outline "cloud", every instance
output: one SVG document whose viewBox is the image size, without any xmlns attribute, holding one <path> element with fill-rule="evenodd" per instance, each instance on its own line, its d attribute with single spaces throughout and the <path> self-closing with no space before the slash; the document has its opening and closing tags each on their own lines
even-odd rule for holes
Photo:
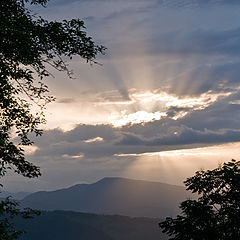
<svg viewBox="0 0 240 240">
<path fill-rule="evenodd" d="M 170 0 L 172 1 L 164 0 L 157 0 L 156 3 L 165 7 L 178 8 L 186 8 L 193 7 L 191 8 L 201 7 L 205 7 L 221 5 L 238 5 L 240 4 L 238 0 L 200 0 Z"/>
<path fill-rule="evenodd" d="M 218 74 L 218 69 L 221 70 L 221 66 L 209 67 L 207 76 L 212 76 L 212 81 L 217 83 L 218 87 L 213 91 L 209 91 L 196 95 L 191 95 L 179 96 L 175 94 L 171 94 L 161 89 L 157 89 L 150 91 L 131 89 L 128 91 L 130 100 L 124 101 L 120 95 L 115 96 L 116 90 L 95 95 L 97 107 L 104 106 L 104 108 L 117 109 L 121 114 L 121 109 L 126 109 L 128 112 L 123 113 L 120 120 L 125 121 L 124 124 L 106 124 L 90 125 L 92 124 L 79 124 L 69 131 L 64 131 L 59 128 L 45 131 L 41 138 L 32 138 L 36 143 L 36 147 L 30 157 L 40 159 L 44 159 L 44 161 L 79 161 L 83 162 L 92 159 L 101 159 L 114 157 L 117 154 L 140 154 L 146 152 L 162 151 L 203 146 L 240 141 L 240 129 L 239 125 L 240 111 L 240 106 L 239 102 L 240 96 L 240 89 L 234 85 L 237 80 L 237 71 L 234 64 L 226 64 L 223 72 Z M 222 81 L 229 78 L 229 88 L 227 83 Z M 68 103 L 68 99 L 63 101 Z M 205 76 L 203 71 L 203 80 Z M 156 111 L 160 114 L 158 117 Z"/>
<path fill-rule="evenodd" d="M 58 99 L 57 101 L 58 103 L 62 103 L 67 104 L 72 103 L 76 101 L 74 98 L 61 98 L 63 99 Z"/>
<path fill-rule="evenodd" d="M 217 144 L 229 142 L 236 142 L 240 141 L 240 130 L 230 130 L 230 129 L 218 131 L 213 131 L 205 129 L 204 131 L 195 130 L 184 126 L 175 129 L 175 131 L 169 134 L 158 138 L 148 139 L 144 139 L 140 137 L 130 134 L 124 134 L 123 138 L 116 144 L 125 145 L 135 145 L 158 146 L 176 146 L 176 149 L 180 149 L 177 146 L 189 145 L 194 144 Z"/>
<path fill-rule="evenodd" d="M 94 137 L 96 138 L 93 138 L 89 139 L 83 141 L 86 143 L 91 143 L 104 141 L 105 140 L 101 137 Z"/>
<path fill-rule="evenodd" d="M 239 97 L 233 95 L 227 99 L 223 99 L 211 106 L 203 110 L 197 110 L 184 117 L 177 120 L 167 118 L 143 124 L 135 124 L 131 126 L 127 125 L 120 128 L 116 128 L 111 125 L 79 125 L 70 131 L 63 132 L 61 129 L 47 130 L 41 138 L 33 139 L 36 143 L 36 149 L 31 158 L 35 157 L 53 161 L 65 161 L 68 159 L 86 161 L 89 159 L 100 159 L 113 157 L 117 154 L 128 154 L 170 150 L 212 145 L 223 143 L 236 142 L 240 141 L 240 129 L 238 120 L 240 116 L 240 105 L 231 102 Z M 174 111 L 182 111 L 182 109 L 174 109 Z M 82 156 L 78 158 L 73 156 Z M 224 116 L 221 111 L 225 112 Z"/>
<path fill-rule="evenodd" d="M 223 63 L 200 64 L 194 68 L 174 78 L 169 80 L 170 90 L 174 92 L 179 95 L 190 94 L 196 95 L 198 94 L 205 93 L 210 90 L 218 92 L 238 91 L 240 70 L 240 64 L 239 60 L 233 61 L 231 62 L 227 61 Z M 176 90 L 176 84 L 181 83 L 183 87 Z"/>
<path fill-rule="evenodd" d="M 219 5 L 223 4 L 224 5 L 235 4 L 239 4 L 239 1 L 237 0 L 170 0 L 172 1 L 164 0 L 156 0 L 156 2 L 160 5 L 172 7 L 184 7 L 190 5 L 191 5 L 195 6 L 196 4 L 201 6 L 205 5 L 209 6 L 210 5 Z M 52 4 L 67 4 L 77 2 L 81 3 L 84 2 L 89 2 L 86 0 L 70 0 L 67 2 L 64 0 L 51 0 L 50 3 L 52 2 Z M 90 1 L 99 2 L 112 2 L 117 0 L 92 0 Z M 125 2 L 128 0 L 118 0 L 117 1 Z"/>
<path fill-rule="evenodd" d="M 156 121 L 167 117 L 176 120 L 185 116 L 193 111 L 204 109 L 206 108 L 221 98 L 224 98 L 232 94 L 232 92 L 220 92 L 222 91 L 216 92 L 209 91 L 201 94 L 197 96 L 178 96 L 174 94 L 170 94 L 162 89 L 156 89 L 153 91 L 137 91 L 135 90 L 129 91 L 129 97 L 131 100 L 126 104 L 128 105 L 116 102 L 112 102 L 113 105 L 117 105 L 120 109 L 119 111 L 109 117 L 110 122 L 116 127 L 120 127 L 126 125 L 131 125 L 136 124 Z M 112 104 L 109 101 L 108 104 Z"/>
<path fill-rule="evenodd" d="M 192 31 L 179 29 L 166 32 L 156 31 L 151 34 L 145 34 L 144 41 L 145 49 L 149 49 L 147 53 L 144 54 L 152 55 L 156 55 L 160 54 L 182 56 L 188 57 L 194 54 L 195 56 L 208 55 L 214 56 L 215 55 L 235 56 L 239 56 L 240 52 L 240 48 L 239 44 L 240 40 L 240 28 L 235 28 L 224 30 L 216 30 L 212 29 L 208 30 L 199 28 L 201 29 L 193 29 Z M 117 48 L 117 45 L 122 44 L 117 41 L 114 42 L 112 48 L 115 56 L 127 56 L 131 55 L 140 56 L 144 53 L 144 49 L 134 47 L 136 44 L 136 39 L 129 39 L 127 45 L 126 49 L 121 48 Z"/>
</svg>

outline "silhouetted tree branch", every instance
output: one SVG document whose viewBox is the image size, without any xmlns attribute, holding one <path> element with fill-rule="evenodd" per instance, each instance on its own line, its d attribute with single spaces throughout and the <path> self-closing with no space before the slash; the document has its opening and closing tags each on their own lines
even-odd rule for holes
<svg viewBox="0 0 240 240">
<path fill-rule="evenodd" d="M 0 108 L 0 177 L 3 177 L 10 170 L 29 178 L 40 177 L 40 169 L 25 159 L 23 146 L 32 144 L 29 138 L 29 133 L 35 133 L 37 136 L 42 134 L 42 130 L 38 128 L 40 124 L 45 123 L 44 111 L 46 104 L 54 100 L 54 97 L 50 96 L 48 88 L 44 83 L 44 78 L 51 74 L 45 66 L 49 64 L 57 70 L 66 72 L 68 76 L 71 76 L 71 72 L 63 59 L 63 56 L 70 59 L 74 56 L 79 56 L 90 63 L 96 63 L 96 55 L 104 53 L 105 47 L 97 45 L 93 42 L 92 38 L 86 34 L 84 23 L 81 19 L 63 20 L 62 22 L 46 20 L 27 9 L 27 4 L 37 4 L 46 5 L 47 0 L 1 0 L 0 3 Z M 10 216 L 23 214 L 16 208 L 17 204 L 9 199 L 0 204 L 0 239 L 16 239 L 18 234 L 10 230 L 12 226 L 5 217 L 4 214 Z M 36 104 L 39 111 L 34 114 L 31 110 L 31 104 Z M 13 141 L 12 136 L 13 133 L 18 136 L 19 142 Z"/>
<path fill-rule="evenodd" d="M 165 234 L 166 233 L 170 236 L 172 240 L 208 240 L 212 239 L 217 240 L 233 240 L 240 239 L 240 161 L 233 160 L 213 170 L 208 170 L 206 171 L 202 170 L 196 172 L 195 176 L 188 178 L 185 182 L 187 189 L 199 195 L 198 200 L 187 200 L 181 203 L 180 208 L 182 211 L 182 215 L 179 215 L 175 218 L 168 218 L 159 224 Z"/>
</svg>

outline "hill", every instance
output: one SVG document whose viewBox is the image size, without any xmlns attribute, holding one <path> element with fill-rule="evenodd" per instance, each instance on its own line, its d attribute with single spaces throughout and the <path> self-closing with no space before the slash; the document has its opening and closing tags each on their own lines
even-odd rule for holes
<svg viewBox="0 0 240 240">
<path fill-rule="evenodd" d="M 49 210 L 62 210 L 84 212 L 103 214 L 116 214 L 139 217 L 160 217 L 173 216 L 177 214 L 179 210 L 178 207 L 180 202 L 186 199 L 189 193 L 186 192 L 184 187 L 171 185 L 157 182 L 151 182 L 139 180 L 135 180 L 120 178 L 105 178 L 93 184 L 80 184 L 64 189 L 49 192 L 43 191 L 34 193 L 29 195 L 22 200 L 22 205 L 26 207 L 31 207 L 36 209 Z"/>
<path fill-rule="evenodd" d="M 99 215 L 82 213 L 59 211 L 55 211 L 51 212 L 43 212 L 41 216 L 26 220 L 22 219 L 17 219 L 17 227 L 27 230 L 27 234 L 20 238 L 20 240 L 30 239 L 39 240 L 51 240 L 55 239 L 60 240 L 102 240 L 144 240 L 148 239 L 155 240 L 163 240 L 167 239 L 165 235 L 162 234 L 160 229 L 158 226 L 159 219 L 141 218 L 133 218 L 121 216 L 116 216 Z"/>
</svg>

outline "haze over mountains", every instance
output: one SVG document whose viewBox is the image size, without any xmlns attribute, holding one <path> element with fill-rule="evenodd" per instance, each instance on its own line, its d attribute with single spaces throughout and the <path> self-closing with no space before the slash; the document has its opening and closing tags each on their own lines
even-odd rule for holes
<svg viewBox="0 0 240 240">
<path fill-rule="evenodd" d="M 21 201 L 21 206 L 44 210 L 61 210 L 83 212 L 103 214 L 115 214 L 138 217 L 153 217 L 162 218 L 168 216 L 175 216 L 179 211 L 179 203 L 189 197 L 189 193 L 186 193 L 185 187 L 156 182 L 151 182 L 140 180 L 134 180 L 122 178 L 105 178 L 93 184 L 79 184 L 65 189 L 61 189 L 54 191 L 43 191 L 34 193 L 27 196 Z"/>
</svg>

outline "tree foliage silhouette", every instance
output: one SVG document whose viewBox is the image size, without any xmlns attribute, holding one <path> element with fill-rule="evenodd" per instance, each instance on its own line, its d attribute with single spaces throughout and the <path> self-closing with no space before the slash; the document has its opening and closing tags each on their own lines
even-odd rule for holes
<svg viewBox="0 0 240 240">
<path fill-rule="evenodd" d="M 71 58 L 76 55 L 91 63 L 95 63 L 96 55 L 104 53 L 105 47 L 96 45 L 90 37 L 86 35 L 84 22 L 79 19 L 65 20 L 61 22 L 53 21 L 48 21 L 28 10 L 29 4 L 38 4 L 45 6 L 48 0 L 1 0 L 0 3 L 0 111 L 0 177 L 2 178 L 9 171 L 13 171 L 18 174 L 31 178 L 40 176 L 40 169 L 36 166 L 25 159 L 23 146 L 32 144 L 29 138 L 29 133 L 42 134 L 39 124 L 45 123 L 44 113 L 45 105 L 55 99 L 49 95 L 48 87 L 44 83 L 44 78 L 52 74 L 47 70 L 52 67 L 60 71 L 65 71 L 70 78 L 71 72 L 63 58 Z M 8 199 L 0 203 L 0 239 L 8 240 L 17 238 L 20 232 L 16 232 L 5 216 L 12 217 L 20 214 L 27 217 L 27 212 L 20 212 L 17 208 L 17 203 Z M 33 103 L 38 110 L 35 114 L 31 110 Z M 15 136 L 14 141 L 12 136 Z"/>
<path fill-rule="evenodd" d="M 240 239 L 240 161 L 233 160 L 213 170 L 201 171 L 196 172 L 195 176 L 188 178 L 185 182 L 187 189 L 199 195 L 198 200 L 187 200 L 181 203 L 180 208 L 182 211 L 182 215 L 178 215 L 175 219 L 169 217 L 159 224 L 165 234 L 166 233 L 170 236 L 172 240 L 207 240 L 211 239 L 218 240 L 233 240 Z"/>
</svg>

